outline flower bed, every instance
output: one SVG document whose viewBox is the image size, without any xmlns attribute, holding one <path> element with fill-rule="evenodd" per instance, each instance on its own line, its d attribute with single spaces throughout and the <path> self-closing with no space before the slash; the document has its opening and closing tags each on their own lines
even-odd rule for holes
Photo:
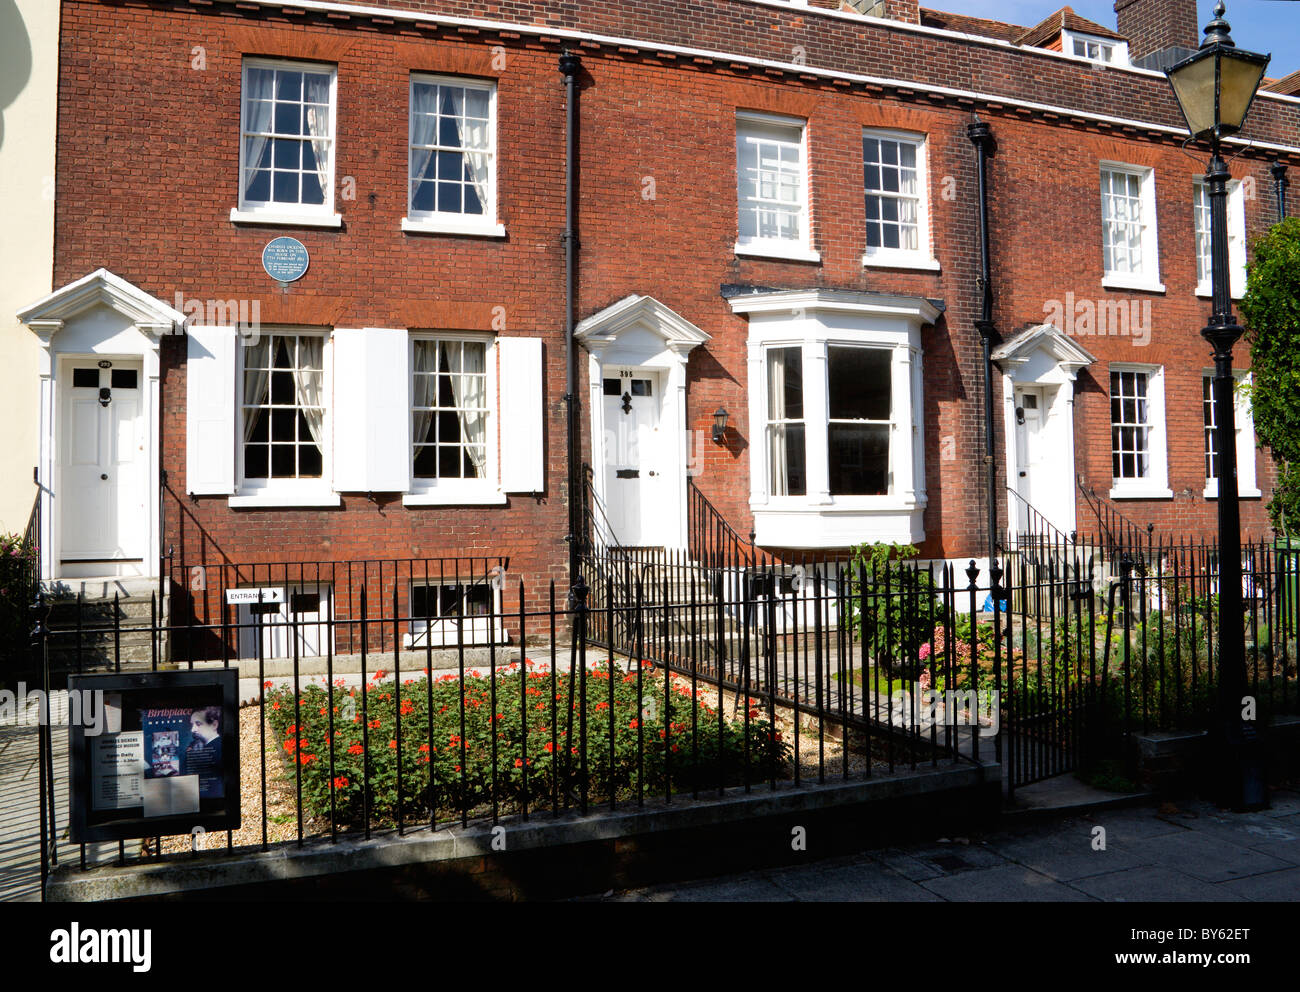
<svg viewBox="0 0 1300 992">
<path fill-rule="evenodd" d="M 340 680 L 333 693 L 333 738 L 330 734 L 330 695 L 324 686 L 267 688 L 266 712 L 280 742 L 289 775 L 301 774 L 304 814 L 328 820 L 332 805 L 338 823 L 361 824 L 366 818 L 367 782 L 370 822 L 377 826 L 395 824 L 400 800 L 402 815 L 410 821 L 480 813 L 495 797 L 502 811 L 548 804 L 554 788 L 578 781 L 582 698 L 575 691 L 569 731 L 569 675 L 526 664 L 505 666 L 495 677 L 447 675 L 404 679 L 400 688 L 381 671 L 363 688 L 344 689 Z M 763 775 L 774 761 L 783 773 L 790 748 L 753 707 L 748 720 L 720 718 L 717 708 L 693 697 L 689 687 L 674 681 L 666 703 L 663 674 L 645 666 L 639 697 L 636 672 L 605 665 L 588 670 L 585 681 L 586 761 L 589 796 L 593 802 L 636 795 L 638 785 L 648 794 L 719 782 L 719 764 L 728 783 L 743 781 L 746 756 L 755 775 Z"/>
</svg>

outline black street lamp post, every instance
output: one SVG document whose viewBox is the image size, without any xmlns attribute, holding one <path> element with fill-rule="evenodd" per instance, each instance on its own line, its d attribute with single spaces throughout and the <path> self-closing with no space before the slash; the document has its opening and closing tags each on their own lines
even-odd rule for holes
<svg viewBox="0 0 1300 992">
<path fill-rule="evenodd" d="M 1212 155 L 1205 178 L 1210 200 L 1211 234 L 1212 315 L 1201 333 L 1212 347 L 1214 362 L 1213 395 L 1218 486 L 1219 704 L 1221 727 L 1218 801 L 1234 809 L 1259 808 L 1267 804 L 1254 725 L 1242 717 L 1246 686 L 1239 502 L 1237 476 L 1232 348 L 1244 331 L 1236 322 L 1231 307 L 1226 209 L 1229 170 L 1221 154 L 1222 138 L 1240 131 L 1270 57 L 1235 49 L 1220 1 L 1198 52 L 1165 70 L 1193 138 L 1209 140 Z"/>
</svg>

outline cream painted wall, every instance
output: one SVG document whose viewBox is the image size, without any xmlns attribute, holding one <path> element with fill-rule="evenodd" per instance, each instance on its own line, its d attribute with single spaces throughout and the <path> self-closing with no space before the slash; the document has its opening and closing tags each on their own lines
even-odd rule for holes
<svg viewBox="0 0 1300 992">
<path fill-rule="evenodd" d="M 0 367 L 5 373 L 0 392 L 0 533 L 25 529 L 35 495 L 32 474 L 38 455 L 38 349 L 36 337 L 16 320 L 14 313 L 52 291 L 57 68 L 60 0 L 0 0 Z"/>
</svg>

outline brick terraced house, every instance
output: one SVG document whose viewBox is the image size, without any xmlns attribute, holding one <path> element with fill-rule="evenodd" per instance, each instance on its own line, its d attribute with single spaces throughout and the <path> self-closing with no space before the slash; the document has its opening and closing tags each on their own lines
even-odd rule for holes
<svg viewBox="0 0 1300 992">
<path fill-rule="evenodd" d="M 916 543 L 926 559 L 988 559 L 983 330 L 990 338 L 996 529 L 1095 533 L 1099 505 L 1160 534 L 1213 535 L 1217 492 L 1208 386 L 1208 213 L 1201 155 L 1184 152 L 1185 128 L 1161 67 L 1199 41 L 1195 0 L 1119 0 L 1115 29 L 1062 10 L 1026 27 L 921 9 L 915 3 L 742 0 L 482 4 L 473 0 L 136 0 L 63 0 L 59 82 L 55 290 L 19 314 L 41 345 L 39 408 L 43 577 L 85 589 L 155 590 L 209 620 L 225 585 L 265 586 L 275 564 L 287 606 L 308 621 L 357 609 L 340 591 L 348 563 L 393 563 L 371 589 L 413 615 L 406 641 L 455 638 L 447 619 L 518 605 L 515 585 L 465 580 L 501 563 L 541 606 L 547 579 L 568 588 L 570 538 L 592 512 L 605 542 L 689 552 L 702 517 L 770 553 L 839 555 L 860 542 Z M 1280 178 L 1300 161 L 1300 96 L 1262 90 L 1232 159 L 1231 253 L 1239 295 L 1252 241 L 1278 219 Z M 1244 398 L 1238 418 L 1243 529 L 1263 535 L 1273 466 L 1255 440 Z M 983 277 L 980 216 L 986 207 L 990 280 Z"/>
</svg>

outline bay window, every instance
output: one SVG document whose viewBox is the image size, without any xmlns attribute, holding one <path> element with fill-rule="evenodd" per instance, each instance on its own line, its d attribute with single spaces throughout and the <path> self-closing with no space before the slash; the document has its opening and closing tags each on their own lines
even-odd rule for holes
<svg viewBox="0 0 1300 992">
<path fill-rule="evenodd" d="M 749 316 L 750 421 L 767 433 L 751 450 L 751 504 L 758 544 L 785 547 L 841 547 L 872 540 L 908 543 L 923 539 L 922 514 L 927 501 L 925 489 L 920 328 L 937 320 L 939 309 L 928 300 L 839 290 L 789 291 L 737 289 L 729 299 L 734 312 Z"/>
</svg>

